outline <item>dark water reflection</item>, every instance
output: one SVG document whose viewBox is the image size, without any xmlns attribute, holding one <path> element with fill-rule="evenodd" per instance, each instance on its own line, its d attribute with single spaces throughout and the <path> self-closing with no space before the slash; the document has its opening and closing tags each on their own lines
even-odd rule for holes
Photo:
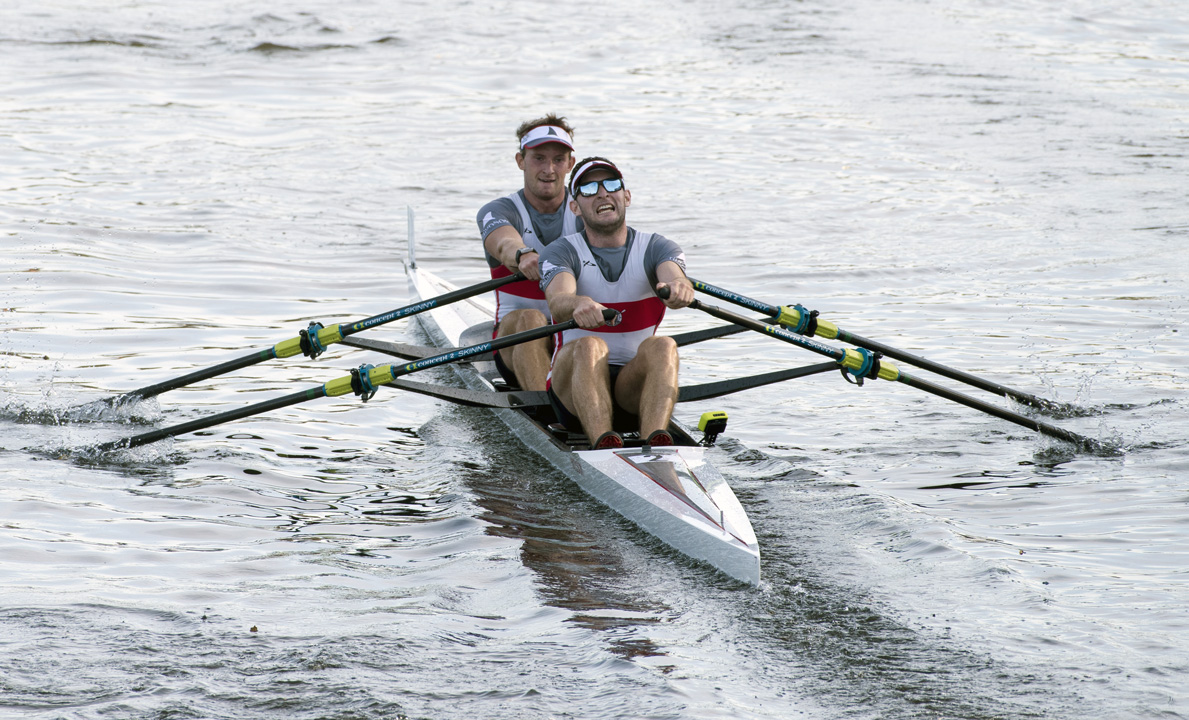
<svg viewBox="0 0 1189 720">
<path fill-rule="evenodd" d="M 634 582 L 623 582 L 635 573 L 617 550 L 623 543 L 638 540 L 655 547 L 656 542 L 586 495 L 563 476 L 545 466 L 522 446 L 507 443 L 507 431 L 494 418 L 480 411 L 452 411 L 465 425 L 465 434 L 483 451 L 486 462 L 463 473 L 463 482 L 473 492 L 488 534 L 518 541 L 522 563 L 534 572 L 543 602 L 573 612 L 570 622 L 605 634 L 609 650 L 624 659 L 664 655 L 663 650 L 647 639 L 647 626 L 660 622 L 672 609 L 639 592 Z"/>
</svg>

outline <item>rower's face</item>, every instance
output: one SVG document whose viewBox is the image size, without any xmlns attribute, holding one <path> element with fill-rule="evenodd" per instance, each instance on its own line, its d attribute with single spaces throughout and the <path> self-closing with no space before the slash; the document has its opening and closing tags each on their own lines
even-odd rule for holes
<svg viewBox="0 0 1189 720">
<path fill-rule="evenodd" d="M 575 162 L 571 150 L 560 143 L 547 143 L 523 151 L 517 154 L 517 162 L 524 175 L 524 190 L 544 200 L 555 200 L 563 196 L 565 191 L 565 179 Z"/>
<path fill-rule="evenodd" d="M 605 169 L 598 169 L 583 175 L 582 184 L 597 183 L 597 192 L 592 196 L 584 196 L 579 193 L 571 202 L 572 211 L 581 216 L 585 225 L 601 232 L 610 232 L 617 229 L 624 224 L 626 216 L 626 208 L 630 206 L 631 198 L 630 192 L 625 186 L 613 192 L 608 192 L 601 181 L 617 177 L 615 173 Z"/>
</svg>

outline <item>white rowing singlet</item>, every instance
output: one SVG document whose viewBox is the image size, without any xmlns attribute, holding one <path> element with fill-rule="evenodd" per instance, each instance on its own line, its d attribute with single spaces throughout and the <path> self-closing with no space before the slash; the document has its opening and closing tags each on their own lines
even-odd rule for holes
<svg viewBox="0 0 1189 720">
<path fill-rule="evenodd" d="M 564 236 L 559 242 L 568 242 L 573 246 L 581 262 L 582 270 L 576 277 L 576 294 L 590 297 L 604 306 L 620 311 L 622 319 L 616 327 L 604 326 L 592 331 L 577 329 L 564 331 L 556 344 L 554 358 L 563 345 L 583 336 L 596 335 L 606 341 L 609 351 L 609 364 L 624 365 L 634 357 L 640 344 L 655 333 L 664 316 L 666 307 L 656 295 L 643 263 L 654 234 L 637 232 L 620 277 L 614 283 L 606 279 L 581 233 Z"/>
<path fill-rule="evenodd" d="M 506 285 L 496 290 L 496 324 L 508 313 L 520 309 L 536 309 L 541 311 L 547 319 L 550 315 L 544 294 L 537 281 L 523 280 Z M 542 252 L 546 245 L 559 238 L 542 239 L 537 236 L 528 209 L 518 191 L 507 196 L 519 212 L 523 228 L 522 239 L 525 245 Z M 561 237 L 577 232 L 576 217 L 569 208 L 569 202 L 564 202 L 564 210 Z M 501 264 L 491 269 L 492 279 L 510 276 L 513 272 Z"/>
</svg>

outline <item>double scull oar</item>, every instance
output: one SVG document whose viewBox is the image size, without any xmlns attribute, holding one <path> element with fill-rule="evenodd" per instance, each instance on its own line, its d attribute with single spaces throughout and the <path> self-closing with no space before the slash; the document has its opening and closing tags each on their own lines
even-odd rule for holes
<svg viewBox="0 0 1189 720">
<path fill-rule="evenodd" d="M 512 282 L 525 279 L 523 275 L 518 272 L 508 276 L 490 280 L 424 300 L 352 323 L 327 326 L 314 322 L 297 336 L 238 358 L 190 373 L 173 379 L 150 385 L 128 392 L 105 401 L 113 406 L 150 397 L 276 358 L 284 358 L 302 354 L 314 359 L 330 345 L 339 342 L 356 333 L 423 312 L 429 309 L 485 293 Z"/>
<path fill-rule="evenodd" d="M 696 290 L 743 307 L 763 313 L 775 319 L 780 325 L 807 336 L 817 336 L 859 346 L 943 376 L 999 395 L 1046 412 L 1064 415 L 1080 415 L 1086 413 L 1076 406 L 1039 397 L 1033 394 L 984 379 L 970 373 L 941 364 L 842 329 L 833 323 L 818 316 L 817 311 L 809 311 L 799 305 L 789 306 L 776 306 L 691 278 L 691 282 Z"/>
<path fill-rule="evenodd" d="M 873 353 L 866 349 L 836 348 L 828 346 L 777 325 L 767 324 L 696 300 L 689 306 L 716 317 L 829 357 L 861 382 L 863 378 L 895 381 L 956 402 L 1052 437 L 1067 441 L 1092 452 L 1108 453 L 1113 451 L 1099 441 L 1047 423 L 1001 408 L 910 375 L 888 362 L 882 361 Z"/>
</svg>

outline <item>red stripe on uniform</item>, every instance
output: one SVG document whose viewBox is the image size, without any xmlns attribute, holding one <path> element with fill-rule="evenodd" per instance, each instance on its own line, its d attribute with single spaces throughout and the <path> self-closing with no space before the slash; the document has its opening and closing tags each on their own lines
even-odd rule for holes
<svg viewBox="0 0 1189 720">
<path fill-rule="evenodd" d="M 660 324 L 664 316 L 666 308 L 663 302 L 658 298 L 652 297 L 636 301 L 601 303 L 606 307 L 620 311 L 622 319 L 619 325 L 613 327 L 601 326 L 593 332 L 632 332 L 656 327 Z"/>
<path fill-rule="evenodd" d="M 497 293 L 505 293 L 529 299 L 544 300 L 545 296 L 537 281 L 525 280 L 508 284 L 497 289 Z M 505 266 L 501 265 L 491 269 L 491 278 L 496 279 L 509 276 L 513 273 Z"/>
</svg>

